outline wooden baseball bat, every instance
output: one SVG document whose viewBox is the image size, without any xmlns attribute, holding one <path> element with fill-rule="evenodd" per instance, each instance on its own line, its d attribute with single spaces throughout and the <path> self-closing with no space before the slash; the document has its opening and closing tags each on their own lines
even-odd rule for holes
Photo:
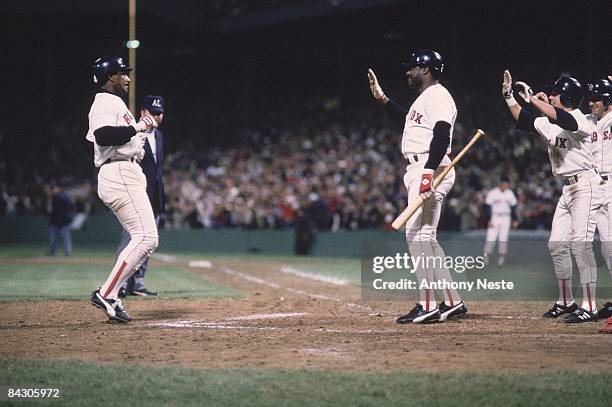
<svg viewBox="0 0 612 407">
<path fill-rule="evenodd" d="M 484 130 L 478 129 L 476 133 L 470 141 L 456 156 L 451 162 L 433 181 L 433 188 L 435 188 L 467 152 L 481 137 L 485 135 Z M 410 205 L 393 221 L 392 226 L 396 231 L 402 228 L 405 224 L 423 204 L 423 199 L 418 195 Z"/>
</svg>

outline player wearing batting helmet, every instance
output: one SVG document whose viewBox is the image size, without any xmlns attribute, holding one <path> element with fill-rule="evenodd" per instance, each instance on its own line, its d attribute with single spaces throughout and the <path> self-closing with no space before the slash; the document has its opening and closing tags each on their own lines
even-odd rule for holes
<svg viewBox="0 0 612 407">
<path fill-rule="evenodd" d="M 439 80 L 445 68 L 441 55 L 434 50 L 422 50 L 413 53 L 408 62 L 402 64 L 408 85 L 420 93 L 408 111 L 383 93 L 373 70 L 368 71 L 371 92 L 375 99 L 384 105 L 392 104 L 405 114 L 405 124 L 401 146 L 401 150 L 407 162 L 407 171 L 403 178 L 408 194 L 408 203 L 412 202 L 419 194 L 425 203 L 406 224 L 406 237 L 410 253 L 414 256 L 441 259 L 445 258 L 445 253 L 437 241 L 437 228 L 444 199 L 454 185 L 456 171 L 452 169 L 434 190 L 432 184 L 434 176 L 450 164 L 449 154 L 451 149 L 452 134 L 457 112 L 453 98 Z M 453 282 L 449 270 L 441 264 L 426 264 L 416 268 L 420 296 L 419 302 L 411 311 L 397 319 L 396 323 L 424 323 L 441 321 L 467 314 L 467 308 L 456 289 L 448 288 L 441 291 L 444 299 L 438 306 L 431 282 L 440 281 Z"/>
<path fill-rule="evenodd" d="M 602 243 L 601 248 L 608 270 L 612 276 L 612 156 L 612 83 L 607 79 L 598 79 L 588 84 L 586 96 L 591 113 L 587 117 L 592 123 L 594 127 L 591 139 L 595 165 L 601 176 L 606 182 L 605 200 L 597 220 L 597 227 Z M 612 333 L 612 303 L 608 302 L 598 312 L 599 318 L 606 318 L 600 331 Z"/>
<path fill-rule="evenodd" d="M 89 129 L 85 138 L 94 144 L 94 165 L 99 168 L 98 179 L 98 195 L 102 200 L 114 213 L 123 227 L 131 236 L 130 242 L 120 253 L 107 279 L 102 286 L 92 293 L 91 303 L 104 311 L 112 321 L 127 322 L 132 319 L 123 306 L 118 296 L 119 289 L 124 281 L 128 279 L 153 252 L 158 245 L 158 235 L 156 223 L 146 190 L 146 179 L 139 164 L 144 155 L 145 131 L 158 125 L 151 116 L 143 116 L 137 123 L 122 98 L 127 95 L 130 79 L 128 75 L 131 70 L 120 57 L 104 57 L 96 60 L 92 67 L 93 81 L 97 88 L 97 92 L 89 113 Z"/>
<path fill-rule="evenodd" d="M 564 185 L 562 194 L 555 210 L 549 244 L 549 248 L 553 261 L 559 287 L 559 298 L 543 316 L 547 318 L 556 318 L 564 314 L 568 314 L 563 320 L 568 323 L 577 323 L 597 320 L 595 292 L 597 277 L 597 268 L 592 245 L 599 211 L 604 201 L 604 181 L 598 174 L 591 149 L 592 123 L 576 108 L 580 105 L 583 95 L 582 85 L 575 79 L 564 75 L 554 83 L 550 97 L 541 91 L 534 96 L 529 86 L 523 82 L 516 82 L 522 98 L 546 116 L 536 118 L 520 106 L 513 97 L 512 80 L 510 73 L 506 69 L 502 86 L 502 93 L 512 115 L 517 122 L 517 127 L 543 136 L 547 143 L 549 156 L 553 174 L 561 178 Z M 583 294 L 583 300 L 579 306 L 574 300 L 572 289 L 572 254 L 578 267 Z"/>
</svg>

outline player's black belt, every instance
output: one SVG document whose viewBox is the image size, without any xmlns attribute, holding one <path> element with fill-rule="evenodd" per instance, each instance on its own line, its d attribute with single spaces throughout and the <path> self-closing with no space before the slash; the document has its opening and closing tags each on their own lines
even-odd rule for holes
<svg viewBox="0 0 612 407">
<path fill-rule="evenodd" d="M 608 181 L 608 176 L 603 176 L 602 174 L 601 178 L 605 181 Z"/>
<path fill-rule="evenodd" d="M 571 185 L 577 183 L 579 179 L 579 177 L 581 178 L 588 175 L 588 173 L 592 173 L 593 171 L 597 176 L 598 174 L 597 170 L 593 169 L 594 170 L 589 170 L 579 174 L 574 175 L 569 177 L 563 178 L 563 182 L 565 186 Z M 607 181 L 607 176 L 600 176 L 602 179 Z"/>
<path fill-rule="evenodd" d="M 568 177 L 563 179 L 563 182 L 566 186 L 574 184 L 578 182 L 578 175 L 573 175 L 575 176 Z"/>
<path fill-rule="evenodd" d="M 124 161 L 129 161 L 135 163 L 139 162 L 138 161 L 135 157 L 116 157 L 114 158 L 110 158 L 106 160 L 103 164 L 103 165 L 106 164 L 113 162 Z"/>
</svg>

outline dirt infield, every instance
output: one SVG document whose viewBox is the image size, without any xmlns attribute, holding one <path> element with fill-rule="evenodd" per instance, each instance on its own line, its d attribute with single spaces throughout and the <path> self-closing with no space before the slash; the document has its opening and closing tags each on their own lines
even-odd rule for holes
<svg viewBox="0 0 612 407">
<path fill-rule="evenodd" d="M 609 371 L 612 364 L 612 335 L 598 334 L 599 323 L 571 325 L 539 318 L 548 303 L 473 302 L 469 304 L 470 312 L 465 319 L 432 325 L 399 326 L 394 323 L 394 318 L 413 306 L 409 303 L 361 303 L 359 289 L 353 286 L 314 280 L 301 275 L 279 272 L 281 264 L 223 261 L 214 263 L 213 268 L 189 268 L 192 272 L 202 274 L 215 283 L 222 283 L 247 293 L 245 299 L 203 300 L 167 300 L 125 301 L 125 305 L 136 320 L 129 324 L 109 324 L 101 312 L 86 302 L 53 301 L 1 303 L 0 330 L 3 339 L 0 343 L 0 355 L 14 357 L 75 359 L 100 362 L 121 362 L 145 364 L 170 364 L 193 367 L 233 368 L 237 367 L 370 369 L 374 370 L 421 369 L 432 371 L 453 371 L 472 370 L 507 371 L 550 370 Z"/>
</svg>

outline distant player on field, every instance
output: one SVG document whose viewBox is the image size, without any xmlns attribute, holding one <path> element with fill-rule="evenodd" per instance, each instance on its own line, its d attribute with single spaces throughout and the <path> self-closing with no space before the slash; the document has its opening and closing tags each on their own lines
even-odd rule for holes
<svg viewBox="0 0 612 407">
<path fill-rule="evenodd" d="M 497 265 L 501 267 L 504 263 L 507 255 L 509 233 L 513 223 L 516 223 L 516 219 L 515 208 L 517 204 L 516 194 L 510 189 L 509 178 L 502 178 L 500 185 L 487 193 L 485 202 L 489 219 L 484 250 L 485 263 L 488 263 L 494 248 L 495 242 L 498 241 L 498 254 Z"/>
</svg>

